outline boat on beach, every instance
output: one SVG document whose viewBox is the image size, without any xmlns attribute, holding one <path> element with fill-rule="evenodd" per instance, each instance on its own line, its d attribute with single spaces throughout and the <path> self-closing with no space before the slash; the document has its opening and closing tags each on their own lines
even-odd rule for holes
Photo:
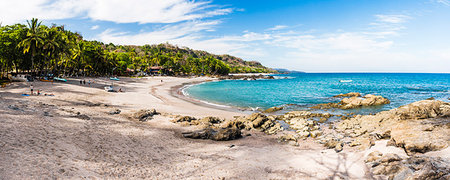
<svg viewBox="0 0 450 180">
<path fill-rule="evenodd" d="M 106 86 L 104 87 L 105 91 L 110 92 L 114 92 L 113 87 L 114 86 Z"/>
<path fill-rule="evenodd" d="M 120 79 L 116 77 L 110 77 L 110 80 L 119 81 Z"/>
<path fill-rule="evenodd" d="M 55 77 L 54 80 L 57 81 L 63 82 L 67 82 L 67 80 L 63 78 L 59 78 Z"/>
</svg>

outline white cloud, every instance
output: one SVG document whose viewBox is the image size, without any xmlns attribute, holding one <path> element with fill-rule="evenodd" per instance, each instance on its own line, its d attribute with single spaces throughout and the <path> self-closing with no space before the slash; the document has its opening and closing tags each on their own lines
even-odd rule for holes
<svg viewBox="0 0 450 180">
<path fill-rule="evenodd" d="M 161 28 L 154 31 L 149 32 L 145 32 L 134 34 L 130 34 L 126 32 L 117 32 L 112 29 L 108 29 L 98 35 L 98 39 L 105 42 L 110 42 L 118 44 L 138 45 L 159 43 L 170 42 L 179 39 L 185 38 L 185 35 L 195 39 L 199 35 L 198 33 L 203 31 L 212 30 L 214 26 L 221 22 L 217 20 L 212 21 L 195 21 L 182 23 L 173 25 L 174 24 L 166 25 Z"/>
<path fill-rule="evenodd" d="M 450 6 L 450 0 L 435 0 L 435 2 L 440 3 L 447 6 Z"/>
<path fill-rule="evenodd" d="M 91 30 L 95 30 L 99 28 L 101 26 L 97 25 L 95 25 L 90 28 Z"/>
<path fill-rule="evenodd" d="M 222 8 L 212 5 L 210 1 L 173 0 L 130 0 L 126 1 L 118 0 L 13 0 L 0 0 L 0 13 L 1 21 L 5 24 L 9 24 L 21 22 L 34 17 L 47 20 L 66 19 L 76 17 L 121 23 L 171 23 L 205 18 L 220 15 L 230 14 L 234 10 L 231 8 Z"/>
<path fill-rule="evenodd" d="M 376 19 L 377 17 L 377 21 L 385 23 L 395 23 L 393 24 L 403 23 L 407 21 L 407 20 L 411 18 L 410 16 L 400 14 L 388 15 L 378 14 L 380 15 L 375 15 Z"/>
<path fill-rule="evenodd" d="M 289 26 L 281 25 L 277 25 L 273 27 L 266 30 L 273 31 L 284 29 L 288 27 Z"/>
</svg>

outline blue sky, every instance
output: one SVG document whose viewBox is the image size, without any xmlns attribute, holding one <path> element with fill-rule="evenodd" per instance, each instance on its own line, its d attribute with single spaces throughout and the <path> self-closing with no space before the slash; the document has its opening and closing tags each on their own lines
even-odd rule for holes
<svg viewBox="0 0 450 180">
<path fill-rule="evenodd" d="M 0 0 L 0 22 L 4 24 L 23 23 L 34 16 L 44 21 L 44 25 L 53 23 L 64 25 L 70 30 L 80 32 L 86 39 L 130 45 L 156 44 L 166 42 L 195 49 L 204 50 L 218 54 L 230 54 L 248 60 L 256 60 L 270 67 L 285 68 L 310 72 L 431 72 L 450 73 L 450 0 L 286 0 L 214 0 L 208 1 L 170 0 L 34 0 Z"/>
</svg>

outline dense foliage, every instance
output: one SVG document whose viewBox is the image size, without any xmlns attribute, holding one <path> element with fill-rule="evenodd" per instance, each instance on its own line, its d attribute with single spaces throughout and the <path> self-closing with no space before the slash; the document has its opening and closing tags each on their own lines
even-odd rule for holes
<svg viewBox="0 0 450 180">
<path fill-rule="evenodd" d="M 86 75 L 90 76 L 101 75 L 127 75 L 148 73 L 152 72 L 151 67 L 156 67 L 157 73 L 163 73 L 171 75 L 222 75 L 230 73 L 251 72 L 271 72 L 274 70 L 269 69 L 254 61 L 247 61 L 228 55 L 216 55 L 208 53 L 204 51 L 197 51 L 186 48 L 181 48 L 168 44 L 136 46 L 126 46 L 110 44 L 104 44 L 100 42 L 83 40 L 81 35 L 64 29 L 64 26 L 53 25 L 50 27 L 43 25 L 36 19 L 32 19 L 27 25 L 17 24 L 4 26 L 0 26 L 0 71 L 2 77 L 9 72 L 26 72 L 38 74 L 54 74 L 60 76 L 67 76 Z"/>
</svg>

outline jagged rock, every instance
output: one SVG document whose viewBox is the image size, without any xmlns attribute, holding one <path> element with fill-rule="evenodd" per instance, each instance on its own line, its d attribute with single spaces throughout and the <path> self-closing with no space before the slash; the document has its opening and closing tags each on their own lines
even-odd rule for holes
<svg viewBox="0 0 450 180">
<path fill-rule="evenodd" d="M 241 132 L 239 129 L 234 128 L 230 128 L 220 129 L 216 130 L 211 128 L 206 128 L 206 129 L 195 131 L 182 133 L 183 137 L 187 138 L 198 139 L 209 139 L 217 141 L 225 141 L 237 139 L 241 137 L 242 137 Z"/>
<path fill-rule="evenodd" d="M 318 125 L 317 121 L 305 119 L 303 118 L 296 117 L 294 118 L 285 120 L 286 123 L 289 124 L 290 128 L 296 130 L 297 134 L 301 137 L 305 138 L 310 136 L 314 138 L 322 134 Z"/>
<path fill-rule="evenodd" d="M 343 143 L 337 143 L 334 149 L 336 152 L 341 152 L 343 149 Z"/>
<path fill-rule="evenodd" d="M 265 115 L 260 113 L 253 113 L 253 114 L 247 117 L 239 117 L 234 120 L 228 121 L 224 123 L 223 123 L 222 127 L 225 128 L 233 128 L 250 130 L 253 129 L 262 131 L 266 133 L 267 134 L 275 134 L 279 131 L 283 130 L 283 129 L 279 123 L 269 118 Z"/>
<path fill-rule="evenodd" d="M 340 98 L 338 97 L 361 97 L 361 94 L 356 92 L 351 92 L 349 93 L 336 95 L 332 97 Z"/>
<path fill-rule="evenodd" d="M 139 111 L 134 114 L 134 118 L 138 120 L 143 122 L 148 120 L 152 118 L 154 114 L 155 115 L 158 114 L 155 109 L 143 109 Z"/>
<path fill-rule="evenodd" d="M 283 107 L 273 107 L 269 108 L 263 111 L 265 113 L 271 113 L 282 110 L 285 108 Z"/>
<path fill-rule="evenodd" d="M 369 164 L 370 167 L 372 167 L 371 171 L 376 175 L 382 175 L 387 176 L 391 179 L 396 179 L 400 180 L 407 179 L 448 179 L 450 172 L 450 168 L 447 162 L 440 158 L 436 158 L 420 156 L 415 156 L 406 158 L 402 158 L 395 154 L 389 153 L 384 155 L 377 151 L 376 151 L 369 154 L 366 159 L 365 162 Z"/>
</svg>

